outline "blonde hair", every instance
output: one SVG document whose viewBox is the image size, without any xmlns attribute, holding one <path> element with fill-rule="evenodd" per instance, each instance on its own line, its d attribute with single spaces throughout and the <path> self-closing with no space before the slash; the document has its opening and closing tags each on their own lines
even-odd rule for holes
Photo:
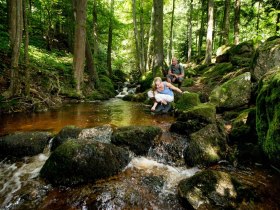
<svg viewBox="0 0 280 210">
<path fill-rule="evenodd" d="M 156 82 L 158 81 L 162 82 L 162 81 L 161 77 L 155 77 L 152 84 L 152 90 L 156 90 Z"/>
</svg>

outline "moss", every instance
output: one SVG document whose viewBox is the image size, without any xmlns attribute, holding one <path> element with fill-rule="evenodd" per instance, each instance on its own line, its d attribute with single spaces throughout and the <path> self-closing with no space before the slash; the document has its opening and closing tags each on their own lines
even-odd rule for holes
<svg viewBox="0 0 280 210">
<path fill-rule="evenodd" d="M 191 78 L 188 78 L 184 79 L 184 80 L 182 84 L 183 87 L 189 87 L 193 85 L 194 85 L 194 80 Z"/>
<path fill-rule="evenodd" d="M 280 91 L 280 72 L 274 72 L 274 74 L 271 74 L 266 77 L 260 82 L 258 92 L 256 114 L 256 124 L 259 142 L 264 152 L 269 159 L 275 164 L 279 165 L 280 161 L 280 103 L 280 99 L 279 95 Z"/>
<path fill-rule="evenodd" d="M 178 110 L 179 111 L 183 111 L 195 106 L 196 106 L 200 104 L 199 95 L 197 93 L 193 93 L 185 92 L 187 93 L 183 93 L 176 103 L 176 105 L 175 105 Z"/>
</svg>

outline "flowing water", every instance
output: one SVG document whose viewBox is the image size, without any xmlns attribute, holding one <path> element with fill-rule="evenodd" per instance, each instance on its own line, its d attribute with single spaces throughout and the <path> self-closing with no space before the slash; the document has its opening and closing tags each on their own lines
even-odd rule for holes
<svg viewBox="0 0 280 210">
<path fill-rule="evenodd" d="M 176 167 L 173 163 L 169 164 L 159 158 L 165 154 L 160 154 L 161 149 L 155 148 L 156 152 L 152 151 L 149 153 L 158 155 L 139 156 L 135 156 L 126 168 L 119 175 L 93 183 L 76 187 L 60 187 L 56 188 L 40 179 L 38 175 L 41 168 L 47 159 L 50 153 L 47 147 L 43 153 L 32 157 L 23 158 L 21 161 L 13 162 L 4 159 L 0 164 L 0 208 L 3 209 L 182 209 L 176 196 L 176 187 L 179 181 L 195 174 L 199 170 L 196 168 Z M 105 102 L 100 102 L 69 104 L 57 110 L 40 113 L 24 114 L 21 113 L 1 116 L 0 135 L 4 135 L 18 131 L 49 131 L 57 134 L 64 126 L 73 125 L 83 128 L 104 125 L 118 126 L 137 125 L 155 125 L 161 127 L 163 131 L 162 139 L 166 142 L 172 141 L 172 136 L 168 131 L 171 123 L 175 119 L 170 115 L 152 115 L 150 111 L 150 107 L 140 103 L 126 102 L 119 99 L 112 99 Z"/>
</svg>

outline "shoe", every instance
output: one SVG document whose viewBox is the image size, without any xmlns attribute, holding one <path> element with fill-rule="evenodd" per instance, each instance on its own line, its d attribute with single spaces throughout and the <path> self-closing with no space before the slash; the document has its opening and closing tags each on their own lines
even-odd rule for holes
<svg viewBox="0 0 280 210">
<path fill-rule="evenodd" d="M 164 113 L 166 113 L 171 109 L 171 105 L 172 104 L 168 103 L 163 107 L 165 108 L 161 111 Z"/>
</svg>

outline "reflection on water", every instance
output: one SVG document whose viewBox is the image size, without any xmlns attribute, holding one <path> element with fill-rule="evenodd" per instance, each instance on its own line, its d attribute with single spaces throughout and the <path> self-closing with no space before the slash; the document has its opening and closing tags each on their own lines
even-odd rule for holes
<svg viewBox="0 0 280 210">
<path fill-rule="evenodd" d="M 25 131 L 40 130 L 51 131 L 57 133 L 64 127 L 67 125 L 74 125 L 81 128 L 92 127 L 108 124 L 115 126 L 140 125 L 157 125 L 164 128 L 166 123 L 173 121 L 173 117 L 168 115 L 152 115 L 149 107 L 139 103 L 127 102 L 120 99 L 113 99 L 103 102 L 82 103 L 76 104 L 69 104 L 57 110 L 49 111 L 41 113 L 32 113 L 28 114 L 24 113 L 18 113 L 11 115 L 5 115 L 1 116 L 0 135 L 11 133 L 17 131 Z"/>
</svg>

